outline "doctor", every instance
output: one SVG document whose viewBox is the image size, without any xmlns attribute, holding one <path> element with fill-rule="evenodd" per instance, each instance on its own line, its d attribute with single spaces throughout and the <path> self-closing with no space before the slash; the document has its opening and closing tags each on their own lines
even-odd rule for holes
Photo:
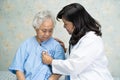
<svg viewBox="0 0 120 80">
<path fill-rule="evenodd" d="M 49 53 L 45 52 L 42 55 L 43 64 L 44 63 L 52 66 L 52 71 L 53 73 L 67 75 L 66 80 L 113 80 L 113 79 L 108 69 L 107 68 L 107 63 L 108 65 L 107 59 L 105 55 L 104 47 L 103 42 L 101 37 L 102 35 L 101 31 L 101 27 L 99 23 L 87 12 L 83 6 L 78 3 L 73 3 L 66 6 L 58 13 L 57 18 L 58 19 L 62 19 L 63 23 L 64 23 L 64 27 L 71 36 L 70 40 L 69 41 L 69 49 L 67 53 L 66 52 L 67 59 L 65 60 L 58 60 L 54 59 L 47 54 Z"/>
</svg>

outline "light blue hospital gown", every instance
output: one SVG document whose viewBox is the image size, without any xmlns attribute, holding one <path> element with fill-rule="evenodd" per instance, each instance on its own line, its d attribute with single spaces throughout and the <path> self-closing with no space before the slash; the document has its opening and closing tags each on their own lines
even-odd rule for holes
<svg viewBox="0 0 120 80">
<path fill-rule="evenodd" d="M 10 71 L 15 74 L 16 69 L 17 70 L 21 70 L 20 71 L 24 72 L 26 79 L 27 80 L 48 80 L 48 78 L 49 78 L 51 74 L 51 70 L 49 66 L 42 63 L 41 55 L 42 51 L 47 51 L 49 54 L 50 55 L 55 59 L 65 59 L 64 52 L 64 51 L 60 44 L 51 37 L 50 39 L 41 43 L 41 45 L 38 43 L 35 37 L 36 36 L 32 37 L 25 41 L 20 47 L 17 51 L 17 52 L 14 58 L 12 63 L 9 68 Z"/>
</svg>

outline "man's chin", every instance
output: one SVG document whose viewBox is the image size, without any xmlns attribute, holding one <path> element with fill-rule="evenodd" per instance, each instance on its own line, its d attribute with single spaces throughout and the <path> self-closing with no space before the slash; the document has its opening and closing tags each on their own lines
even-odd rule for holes
<svg viewBox="0 0 120 80">
<path fill-rule="evenodd" d="M 46 41 L 51 38 L 45 38 L 47 39 L 43 39 L 43 41 Z"/>
</svg>

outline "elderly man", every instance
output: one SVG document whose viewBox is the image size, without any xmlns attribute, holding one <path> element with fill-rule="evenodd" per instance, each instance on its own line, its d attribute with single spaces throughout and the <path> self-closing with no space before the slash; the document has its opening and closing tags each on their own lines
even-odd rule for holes
<svg viewBox="0 0 120 80">
<path fill-rule="evenodd" d="M 64 50 L 58 42 L 53 38 L 52 37 L 53 30 L 55 25 L 55 20 L 54 18 L 49 11 L 42 11 L 38 13 L 37 13 L 34 18 L 33 22 L 33 26 L 36 32 L 36 36 L 34 36 L 28 39 L 24 42 L 21 45 L 17 51 L 12 63 L 9 68 L 9 69 L 12 73 L 16 74 L 18 80 L 58 80 L 60 76 L 61 75 L 56 74 L 52 74 L 50 65 L 46 65 L 42 63 L 41 54 L 44 51 L 48 52 L 51 57 L 55 59 L 63 59 L 65 58 L 64 54 Z"/>
</svg>

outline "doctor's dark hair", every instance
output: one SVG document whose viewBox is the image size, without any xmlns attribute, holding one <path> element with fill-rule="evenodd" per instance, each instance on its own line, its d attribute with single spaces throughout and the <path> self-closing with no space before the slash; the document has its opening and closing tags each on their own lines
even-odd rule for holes
<svg viewBox="0 0 120 80">
<path fill-rule="evenodd" d="M 62 19 L 62 17 L 66 20 L 72 22 L 75 28 L 69 41 L 69 45 L 74 45 L 78 42 L 80 38 L 84 36 L 87 32 L 92 31 L 94 31 L 96 35 L 101 36 L 102 36 L 101 29 L 101 25 L 91 16 L 90 15 L 85 9 L 83 6 L 78 3 L 73 3 L 68 5 L 64 7 L 63 8 L 59 13 L 58 13 L 56 18 L 57 20 Z"/>
</svg>

